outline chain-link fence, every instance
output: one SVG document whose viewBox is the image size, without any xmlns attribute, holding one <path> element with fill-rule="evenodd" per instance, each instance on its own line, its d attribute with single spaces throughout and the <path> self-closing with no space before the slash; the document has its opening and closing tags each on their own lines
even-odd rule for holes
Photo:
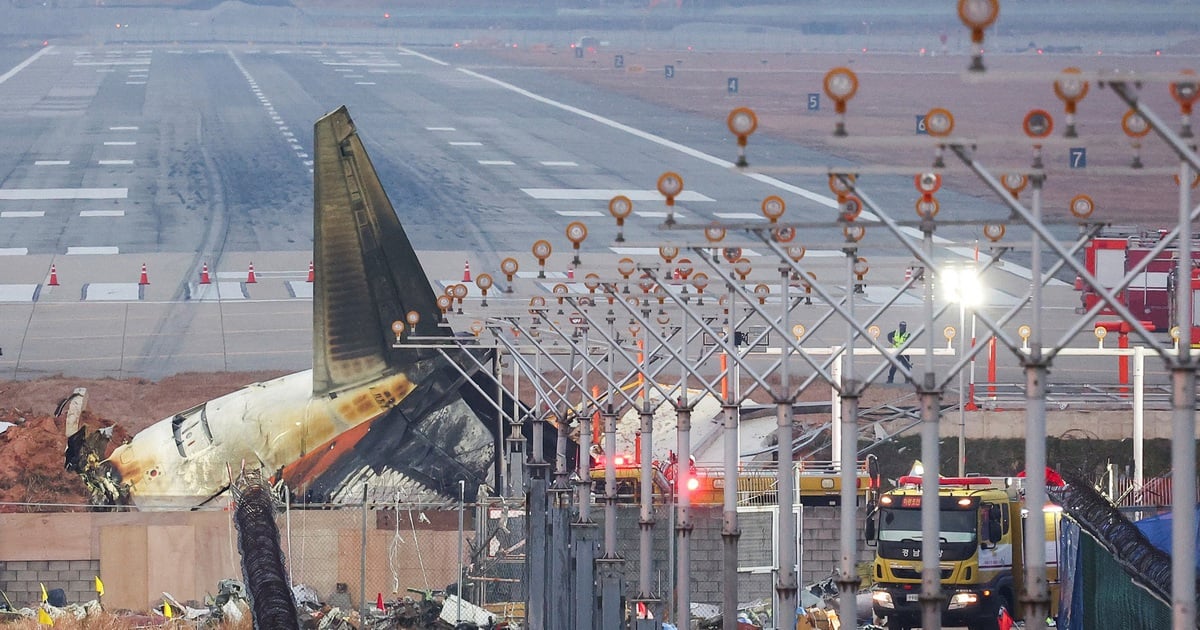
<svg viewBox="0 0 1200 630">
<path fill-rule="evenodd" d="M 431 505 L 398 502 L 351 505 L 294 505 L 278 514 L 281 542 L 292 582 L 312 588 L 322 601 L 357 608 L 408 597 L 416 600 L 457 593 L 461 585 L 465 600 L 486 606 L 499 616 L 511 614 L 515 602 L 524 601 L 521 576 L 524 557 L 524 505 L 487 504 Z"/>
</svg>

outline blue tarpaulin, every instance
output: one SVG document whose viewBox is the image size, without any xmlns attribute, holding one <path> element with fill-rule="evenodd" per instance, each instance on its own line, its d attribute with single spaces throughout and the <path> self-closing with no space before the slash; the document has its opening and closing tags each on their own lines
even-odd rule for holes
<svg viewBox="0 0 1200 630">
<path fill-rule="evenodd" d="M 1171 512 L 1167 512 L 1137 521 L 1135 525 L 1155 547 L 1162 550 L 1168 554 L 1172 552 L 1172 528 L 1173 520 Z M 1200 526 L 1195 533 L 1196 549 L 1200 551 Z M 1200 553 L 1195 559 L 1198 572 L 1200 572 Z M 1197 508 L 1197 524 L 1200 525 L 1200 510 Z"/>
</svg>

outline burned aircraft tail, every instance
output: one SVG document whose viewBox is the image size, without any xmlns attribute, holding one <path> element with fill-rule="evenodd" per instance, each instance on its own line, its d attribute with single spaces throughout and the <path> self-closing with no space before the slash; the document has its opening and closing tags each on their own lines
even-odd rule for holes
<svg viewBox="0 0 1200 630">
<path fill-rule="evenodd" d="M 405 335 L 446 336 L 433 289 L 370 160 L 344 105 L 319 119 L 314 126 L 314 199 L 313 398 L 336 397 L 339 391 L 402 373 L 415 389 L 382 417 L 348 432 L 284 469 L 284 480 L 313 501 L 337 501 L 344 497 L 360 497 L 362 482 L 419 487 L 447 497 L 457 496 L 459 480 L 466 481 L 471 495 L 478 486 L 487 482 L 496 441 L 493 426 L 465 402 L 461 393 L 475 371 L 466 360 L 456 365 L 432 348 L 394 347 L 393 324 L 415 311 L 419 319 L 415 329 L 407 323 Z"/>
<path fill-rule="evenodd" d="M 415 334 L 436 335 L 439 316 L 435 295 L 418 258 L 388 198 L 345 106 L 318 119 L 314 128 L 314 266 L 318 271 L 314 283 L 313 308 L 313 394 L 317 396 L 375 379 L 392 370 L 407 368 L 424 353 L 414 350 L 393 350 L 392 323 L 404 320 L 407 313 L 414 310 L 420 318 Z"/>
</svg>

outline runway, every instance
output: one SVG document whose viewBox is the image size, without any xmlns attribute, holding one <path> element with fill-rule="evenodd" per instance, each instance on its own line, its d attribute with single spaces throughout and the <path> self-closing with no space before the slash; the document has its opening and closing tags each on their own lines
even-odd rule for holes
<svg viewBox="0 0 1200 630">
<path fill-rule="evenodd" d="M 312 244 L 310 126 L 319 115 L 347 103 L 391 199 L 432 280 L 445 284 L 461 281 L 464 262 L 498 277 L 501 258 L 518 257 L 523 279 L 537 272 L 529 246 L 543 237 L 554 244 L 546 282 L 525 281 L 520 300 L 565 278 L 572 254 L 563 230 L 570 221 L 584 221 L 589 229 L 578 278 L 591 268 L 612 277 L 616 259 L 627 255 L 652 263 L 662 242 L 704 244 L 700 227 L 714 221 L 756 223 L 763 197 L 779 194 L 787 203 L 786 221 L 831 221 L 836 204 L 822 176 L 781 177 L 742 173 L 733 168 L 736 146 L 724 123 L 674 111 L 534 69 L 502 64 L 477 50 L 441 48 L 129 45 L 91 48 L 53 45 L 37 50 L 0 50 L 0 129 L 8 147 L 0 163 L 0 375 L 21 380 L 50 374 L 156 378 L 187 371 L 300 370 L 311 365 L 311 286 L 305 282 Z M 861 245 L 873 268 L 863 303 L 878 306 L 894 296 L 913 257 L 881 232 Z M 845 259 L 838 228 L 806 229 L 807 262 L 834 291 L 844 292 Z M 756 140 L 756 155 L 767 164 L 830 165 L 840 161 L 801 146 L 767 137 Z M 654 186 L 659 175 L 670 169 L 685 181 L 672 214 L 691 230 L 663 229 L 668 209 Z M 996 308 L 1015 303 L 1028 276 L 1011 264 L 990 296 Z M 912 200 L 912 178 L 894 177 L 877 180 L 871 191 L 879 200 Z M 627 194 L 635 205 L 620 242 L 606 203 L 614 194 Z M 881 324 L 920 317 L 920 294 L 906 291 Z M 958 203 L 983 217 L 1006 212 L 1000 205 L 943 192 L 942 203 Z M 1052 306 L 1065 312 L 1075 305 L 1069 289 L 1059 286 Z M 742 238 L 746 255 L 757 264 L 767 252 Z M 936 237 L 964 236 L 963 228 L 946 227 Z M 754 275 L 778 278 L 771 262 Z M 213 284 L 199 284 L 206 264 Z M 246 282 L 253 263 L 257 282 Z"/>
</svg>

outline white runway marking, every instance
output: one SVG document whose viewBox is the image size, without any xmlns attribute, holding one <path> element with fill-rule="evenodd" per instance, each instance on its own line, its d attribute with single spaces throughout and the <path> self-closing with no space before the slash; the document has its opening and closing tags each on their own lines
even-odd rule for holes
<svg viewBox="0 0 1200 630">
<path fill-rule="evenodd" d="M 98 165 L 130 165 L 134 164 L 134 160 L 98 160 Z"/>
<path fill-rule="evenodd" d="M 244 285 L 240 282 L 219 282 L 210 284 L 189 283 L 189 299 L 196 301 L 215 301 L 244 300 L 248 298 Z"/>
<path fill-rule="evenodd" d="M 456 127 L 426 127 L 426 131 L 447 132 L 451 132 L 456 131 Z"/>
<path fill-rule="evenodd" d="M 29 189 L 0 189 L 0 200 L 76 200 L 99 199 L 124 199 L 128 197 L 128 188 L 77 188 L 73 189 L 63 188 Z"/>
<path fill-rule="evenodd" d="M 141 286 L 136 283 L 89 283 L 84 285 L 83 293 L 85 301 L 141 301 Z"/>
<path fill-rule="evenodd" d="M 516 164 L 512 161 L 506 160 L 480 160 L 477 162 L 481 165 L 511 166 Z"/>
<path fill-rule="evenodd" d="M 728 213 L 722 212 L 718 212 L 713 215 L 721 219 L 734 220 L 766 220 L 766 217 L 760 214 L 753 213 L 735 212 Z"/>
<path fill-rule="evenodd" d="M 570 217 L 593 217 L 604 216 L 604 213 L 592 210 L 564 210 L 555 212 L 561 216 Z"/>
<path fill-rule="evenodd" d="M 30 218 L 43 217 L 45 213 L 42 211 L 0 211 L 0 218 Z"/>
<path fill-rule="evenodd" d="M 105 146 L 134 146 L 138 143 L 135 141 L 106 141 L 102 143 Z"/>
<path fill-rule="evenodd" d="M 73 65 L 90 67 L 91 66 L 143 66 L 151 64 L 150 60 L 104 60 L 100 61 L 75 61 Z"/>
<path fill-rule="evenodd" d="M 70 160 L 38 160 L 34 162 L 35 166 L 57 166 L 68 165 L 70 164 Z"/>
<path fill-rule="evenodd" d="M 576 162 L 572 161 L 541 161 L 540 164 L 544 166 L 552 166 L 575 167 L 579 165 Z"/>
<path fill-rule="evenodd" d="M 632 201 L 665 201 L 664 197 L 656 190 L 602 189 L 521 188 L 521 191 L 533 198 L 543 200 L 608 200 L 617 195 L 624 195 Z M 698 201 L 711 202 L 716 200 L 695 191 L 684 190 L 674 198 L 678 201 Z"/>
<path fill-rule="evenodd" d="M 662 219 L 667 218 L 668 214 L 666 211 L 635 211 L 632 213 L 643 218 Z M 677 218 L 683 217 L 684 213 L 676 209 L 672 214 Z"/>
<path fill-rule="evenodd" d="M 126 81 L 125 84 L 128 85 L 144 85 L 147 83 L 144 81 Z"/>
<path fill-rule="evenodd" d="M 137 126 L 110 126 L 109 129 L 111 131 L 135 131 L 140 128 Z"/>
<path fill-rule="evenodd" d="M 17 65 L 7 72 L 0 76 L 0 85 L 37 60 L 41 56 L 50 52 L 55 47 L 49 46 L 42 49 Z"/>
<path fill-rule="evenodd" d="M 84 210 L 79 213 L 79 217 L 121 217 L 125 216 L 125 212 L 122 210 Z"/>
<path fill-rule="evenodd" d="M 357 81 L 359 82 L 355 82 L 355 85 L 376 85 L 376 82 Z"/>
<path fill-rule="evenodd" d="M 28 255 L 28 248 L 0 248 L 0 256 L 11 256 Z"/>
<path fill-rule="evenodd" d="M 0 284 L 0 302 L 33 302 L 39 290 L 39 284 Z"/>
<path fill-rule="evenodd" d="M 313 284 L 305 281 L 291 280 L 287 280 L 286 285 L 294 298 L 313 299 Z"/>
<path fill-rule="evenodd" d="M 77 247 L 68 247 L 66 254 L 69 255 L 112 255 L 119 254 L 119 248 L 115 246 L 81 246 Z"/>
<path fill-rule="evenodd" d="M 451 146 L 482 146 L 482 143 L 477 141 L 453 141 L 448 143 Z"/>
</svg>

